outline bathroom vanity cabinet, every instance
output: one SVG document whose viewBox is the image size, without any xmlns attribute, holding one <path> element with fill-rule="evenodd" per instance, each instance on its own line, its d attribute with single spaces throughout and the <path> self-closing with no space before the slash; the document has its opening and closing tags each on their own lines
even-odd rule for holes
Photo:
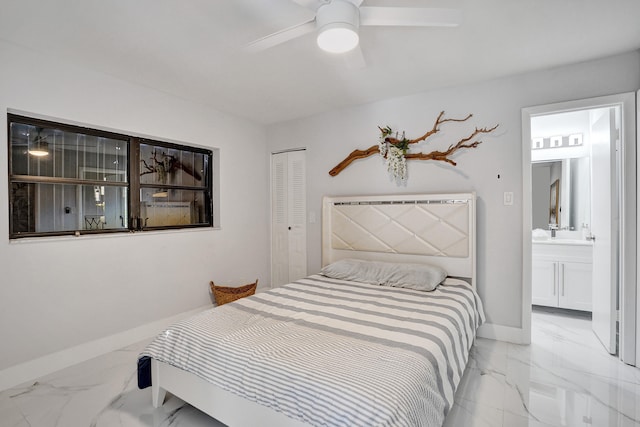
<svg viewBox="0 0 640 427">
<path fill-rule="evenodd" d="M 592 242 L 577 240 L 546 240 L 548 241 L 533 242 L 532 256 L 532 304 L 537 305 L 563 308 L 586 311 L 592 311 Z"/>
</svg>

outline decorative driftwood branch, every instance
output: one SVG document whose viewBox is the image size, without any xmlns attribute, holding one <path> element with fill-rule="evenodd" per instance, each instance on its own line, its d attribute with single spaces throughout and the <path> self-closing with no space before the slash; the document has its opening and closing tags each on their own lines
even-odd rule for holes
<svg viewBox="0 0 640 427">
<path fill-rule="evenodd" d="M 446 151 L 439 151 L 435 150 L 428 153 L 409 153 L 405 155 L 405 159 L 433 160 L 444 161 L 454 166 L 458 164 L 448 157 L 460 149 L 469 148 L 476 148 L 483 141 L 477 141 L 467 144 L 471 139 L 475 138 L 478 134 L 485 133 L 489 133 L 496 129 L 499 125 L 496 125 L 490 128 L 476 128 L 473 133 L 469 136 L 460 140 L 457 144 L 450 145 Z"/>
<path fill-rule="evenodd" d="M 463 119 L 443 119 L 445 111 L 441 111 L 436 120 L 434 124 L 432 129 L 420 137 L 412 140 L 408 140 L 408 144 L 414 144 L 426 140 L 430 136 L 436 133 L 440 130 L 438 125 L 448 122 L 463 122 L 471 118 L 473 114 L 469 114 L 469 115 Z M 384 141 L 391 144 L 396 145 L 403 141 L 396 138 L 390 137 L 386 137 Z M 384 131 L 382 128 L 378 127 L 382 133 Z"/>
<path fill-rule="evenodd" d="M 355 150 L 351 152 L 348 156 L 332 169 L 329 173 L 332 177 L 337 175 L 354 161 L 360 159 L 368 157 L 373 155 L 379 152 L 378 145 L 374 145 L 365 150 Z"/>
<path fill-rule="evenodd" d="M 405 153 L 409 145 L 416 144 L 425 140 L 440 131 L 440 125 L 449 122 L 465 122 L 473 116 L 472 114 L 460 119 L 452 118 L 444 118 L 444 111 L 441 111 L 436 120 L 432 128 L 423 135 L 414 139 L 399 138 L 391 136 L 392 131 L 389 127 L 383 128 L 379 128 L 383 138 L 383 142 L 403 150 L 405 159 L 431 160 L 444 161 L 454 166 L 457 164 L 449 157 L 459 150 L 474 148 L 483 142 L 481 141 L 468 142 L 480 134 L 485 134 L 493 131 L 499 126 L 496 125 L 490 128 L 476 128 L 472 134 L 465 138 L 461 139 L 458 143 L 450 145 L 446 151 L 434 151 L 427 153 Z M 332 176 L 336 176 L 347 167 L 356 160 L 368 157 L 380 152 L 380 145 L 376 144 L 365 150 L 354 150 L 328 173 Z M 384 153 L 384 157 L 387 158 L 388 153 Z"/>
</svg>

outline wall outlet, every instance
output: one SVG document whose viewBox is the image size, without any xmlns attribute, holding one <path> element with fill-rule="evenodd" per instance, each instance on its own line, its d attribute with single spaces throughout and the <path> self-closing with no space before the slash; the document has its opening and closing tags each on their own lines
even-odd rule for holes
<svg viewBox="0 0 640 427">
<path fill-rule="evenodd" d="M 509 206 L 513 205 L 514 193 L 512 192 L 504 192 L 503 201 L 505 206 Z"/>
</svg>

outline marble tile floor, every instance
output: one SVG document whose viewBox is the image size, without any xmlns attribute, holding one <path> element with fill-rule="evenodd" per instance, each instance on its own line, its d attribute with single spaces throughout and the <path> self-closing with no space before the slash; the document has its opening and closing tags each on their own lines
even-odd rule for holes
<svg viewBox="0 0 640 427">
<path fill-rule="evenodd" d="M 606 353 L 591 331 L 589 319 L 541 311 L 533 311 L 532 346 L 522 346 L 478 338 L 472 351 L 470 361 L 456 395 L 456 401 L 445 422 L 446 427 L 539 427 L 556 426 L 615 427 L 640 426 L 640 370 L 626 365 Z M 163 408 L 152 408 L 150 389 L 138 390 L 136 384 L 135 360 L 146 341 L 54 373 L 24 385 L 0 392 L 0 426 L 5 427 L 205 427 L 224 427 L 220 423 L 169 394 Z"/>
</svg>

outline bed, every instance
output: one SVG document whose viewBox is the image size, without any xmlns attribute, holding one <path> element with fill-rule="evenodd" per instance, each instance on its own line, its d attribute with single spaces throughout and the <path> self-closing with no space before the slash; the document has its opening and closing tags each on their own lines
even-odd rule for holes
<svg viewBox="0 0 640 427">
<path fill-rule="evenodd" d="M 484 319 L 480 300 L 475 290 L 475 193 L 453 194 L 341 197 L 323 198 L 323 269 L 319 274 L 204 312 L 169 327 L 146 348 L 139 359 L 139 386 L 148 386 L 145 370 L 150 369 L 153 406 L 160 407 L 167 391 L 230 426 L 439 426 L 451 407 L 456 389 L 464 371 L 477 328 Z"/>
</svg>

